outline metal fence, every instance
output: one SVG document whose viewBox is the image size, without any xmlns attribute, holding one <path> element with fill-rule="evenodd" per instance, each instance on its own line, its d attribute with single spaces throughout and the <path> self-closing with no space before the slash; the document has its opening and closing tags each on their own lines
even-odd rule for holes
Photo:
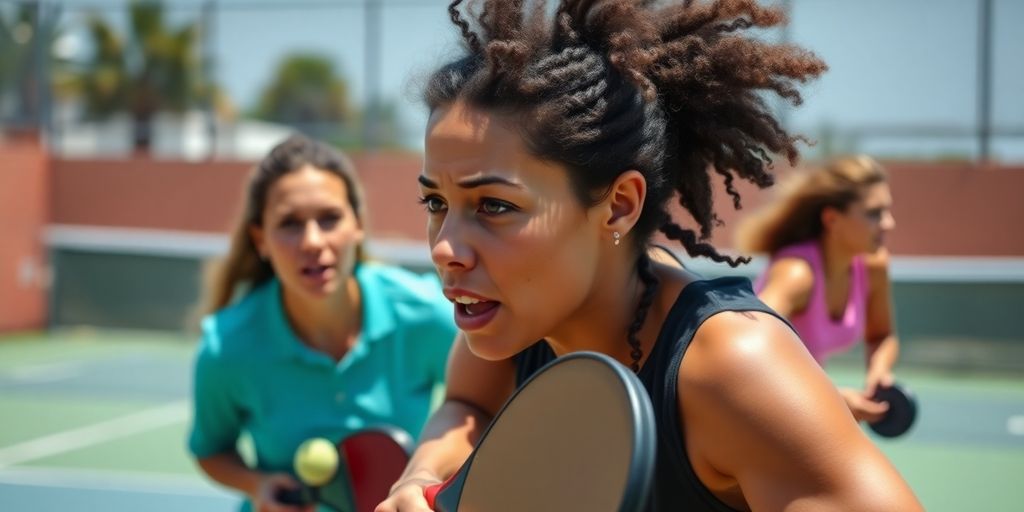
<svg viewBox="0 0 1024 512">
<path fill-rule="evenodd" d="M 426 115 L 417 98 L 417 83 L 428 70 L 459 49 L 442 0 L 168 0 L 160 4 L 160 28 L 171 35 L 193 30 L 185 71 L 197 89 L 181 102 L 157 101 L 157 108 L 149 107 L 149 131 L 140 133 L 129 99 L 141 95 L 130 89 L 147 67 L 147 50 L 140 50 L 140 35 L 132 20 L 133 2 L 106 0 L 0 0 L 0 128 L 41 132 L 54 152 L 67 156 L 130 154 L 142 136 L 154 154 L 174 158 L 252 158 L 289 130 L 298 129 L 350 148 L 404 147 L 417 150 Z M 836 0 L 782 0 L 793 22 L 783 31 L 766 35 L 805 46 L 822 56 L 832 68 L 821 80 L 805 88 L 805 104 L 797 110 L 777 105 L 786 126 L 817 141 L 807 152 L 813 157 L 858 150 L 892 158 L 1024 161 L 1024 33 L 1015 28 L 1024 18 L 1024 3 L 1017 0 L 870 0 L 859 2 Z M 84 81 L 96 82 L 113 72 L 103 68 L 96 26 L 99 20 L 123 47 L 121 78 L 130 87 L 121 94 L 122 109 L 91 107 Z M 293 114 L 274 113 L 267 99 L 288 84 L 288 64 L 304 57 L 307 69 L 327 65 L 337 105 L 310 100 L 322 92 L 291 95 Z"/>
</svg>

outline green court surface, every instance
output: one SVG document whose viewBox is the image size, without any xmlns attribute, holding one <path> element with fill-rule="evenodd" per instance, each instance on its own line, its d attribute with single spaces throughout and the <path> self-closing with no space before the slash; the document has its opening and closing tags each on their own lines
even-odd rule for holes
<svg viewBox="0 0 1024 512">
<path fill-rule="evenodd" d="M 873 438 L 907 480 L 929 511 L 965 511 L 969 510 L 1008 511 L 1024 510 L 1024 489 L 1021 478 L 1024 473 L 1024 376 L 962 374 L 908 369 L 898 372 L 898 378 L 913 390 L 919 405 L 919 416 L 916 425 L 907 437 L 894 439 Z M 856 386 L 860 383 L 860 374 L 856 368 L 845 367 L 829 371 L 838 385 Z"/>
<path fill-rule="evenodd" d="M 189 419 L 190 364 L 194 345 L 189 335 L 122 331 L 67 330 L 44 334 L 25 334 L 0 337 L 0 510 L 211 511 L 236 509 L 236 496 L 212 485 L 199 475 L 183 448 Z M 920 405 L 919 422 L 907 437 L 894 440 L 873 438 L 910 483 L 929 511 L 1024 511 L 1024 374 L 981 375 L 910 368 L 899 371 L 899 379 L 914 390 Z M 860 371 L 846 363 L 829 370 L 835 381 L 843 385 L 859 385 Z"/>
</svg>

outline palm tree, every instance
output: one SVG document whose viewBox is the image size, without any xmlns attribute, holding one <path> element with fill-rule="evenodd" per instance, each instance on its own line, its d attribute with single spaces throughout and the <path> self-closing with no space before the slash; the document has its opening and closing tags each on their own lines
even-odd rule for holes
<svg viewBox="0 0 1024 512">
<path fill-rule="evenodd" d="M 300 52 L 289 54 L 283 58 L 273 73 L 270 82 L 263 88 L 259 101 L 253 113 L 256 118 L 290 125 L 304 132 L 346 149 L 364 148 L 365 142 L 357 128 L 365 122 L 368 112 L 352 106 L 349 97 L 349 85 L 329 56 L 315 53 Z M 384 100 L 376 107 L 376 141 L 381 147 L 399 148 L 401 141 L 401 130 L 397 104 Z"/>
<path fill-rule="evenodd" d="M 129 111 L 133 120 L 133 144 L 137 152 L 147 153 L 151 144 L 151 126 L 154 116 L 160 111 L 181 112 L 204 104 L 204 100 L 214 89 L 204 78 L 199 47 L 199 23 L 191 23 L 177 29 L 169 28 L 165 22 L 163 5 L 155 0 L 132 1 L 129 7 L 129 28 L 127 37 L 121 36 L 102 18 L 96 14 L 90 15 L 88 24 L 94 50 L 77 75 L 78 88 L 88 117 L 102 119 L 118 112 Z"/>
<path fill-rule="evenodd" d="M 88 27 L 94 50 L 92 55 L 77 76 L 77 91 L 84 104 L 86 116 L 95 119 L 103 119 L 129 108 L 126 100 L 129 83 L 125 54 L 125 44 L 115 31 L 102 19 L 94 15 L 88 19 Z"/>
<path fill-rule="evenodd" d="M 7 114 L 8 107 L 12 108 L 15 124 L 26 127 L 43 123 L 43 103 L 48 92 L 43 85 L 47 83 L 46 73 L 63 63 L 52 56 L 50 50 L 57 35 L 58 11 L 50 6 L 41 6 L 37 1 L 23 1 L 7 9 L 0 10 L 0 115 Z"/>
<path fill-rule="evenodd" d="M 273 74 L 271 82 L 263 89 L 255 116 L 265 120 L 289 124 L 308 131 L 313 131 L 315 136 L 322 137 L 328 132 L 335 132 L 351 117 L 351 110 L 348 98 L 348 85 L 340 76 L 330 58 L 324 55 L 305 53 L 294 53 L 283 58 Z"/>
</svg>

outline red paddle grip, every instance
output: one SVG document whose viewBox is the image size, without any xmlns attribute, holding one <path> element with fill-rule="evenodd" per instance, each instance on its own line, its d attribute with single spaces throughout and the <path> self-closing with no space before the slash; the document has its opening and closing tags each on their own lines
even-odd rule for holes
<svg viewBox="0 0 1024 512">
<path fill-rule="evenodd" d="M 457 472 L 453 474 L 443 482 L 431 485 L 424 488 L 424 497 L 427 502 L 428 506 L 431 510 L 435 510 L 436 499 L 439 492 L 451 484 L 461 472 Z"/>
<path fill-rule="evenodd" d="M 429 508 L 432 510 L 435 508 L 435 503 L 437 495 L 444 485 L 444 483 L 438 483 L 424 488 L 424 497 L 426 500 Z"/>
</svg>

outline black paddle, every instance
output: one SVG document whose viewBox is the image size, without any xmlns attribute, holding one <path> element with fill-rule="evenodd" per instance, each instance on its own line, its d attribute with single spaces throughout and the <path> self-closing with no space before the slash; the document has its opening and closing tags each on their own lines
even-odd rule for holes
<svg viewBox="0 0 1024 512">
<path fill-rule="evenodd" d="M 891 438 L 903 435 L 913 426 L 917 415 L 917 404 L 914 396 L 907 388 L 895 383 L 890 387 L 878 387 L 873 397 L 873 401 L 889 403 L 889 409 L 881 420 L 868 425 L 872 430 L 881 436 Z"/>
</svg>

